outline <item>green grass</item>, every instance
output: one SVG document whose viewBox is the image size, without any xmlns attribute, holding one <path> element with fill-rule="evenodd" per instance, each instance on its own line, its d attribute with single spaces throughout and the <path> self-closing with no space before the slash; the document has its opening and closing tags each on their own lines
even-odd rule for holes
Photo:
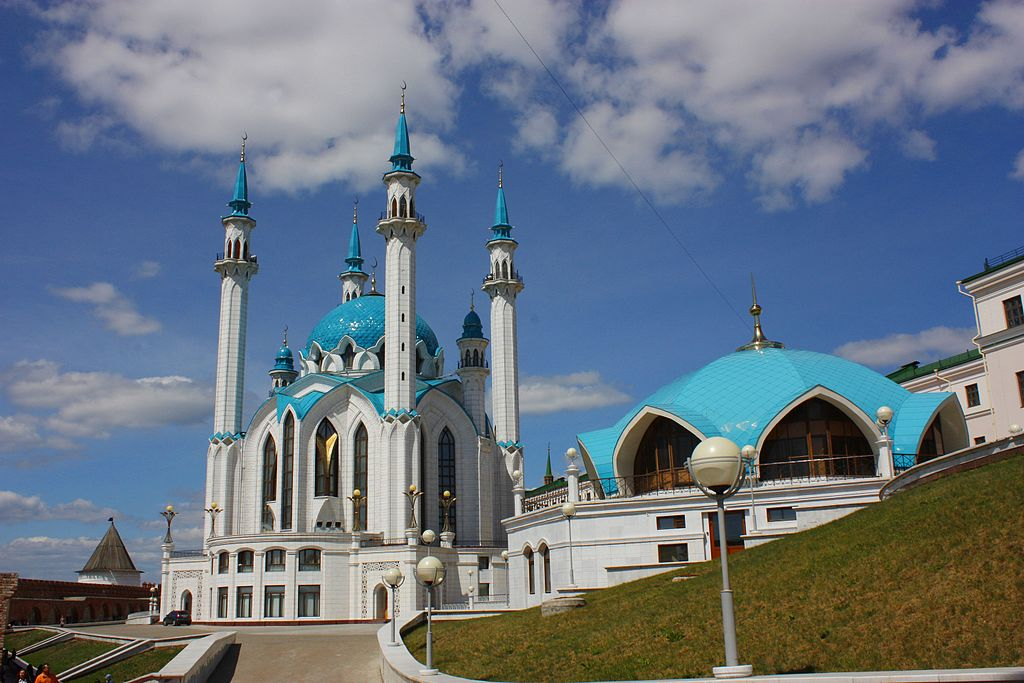
<svg viewBox="0 0 1024 683">
<path fill-rule="evenodd" d="M 753 664 L 755 674 L 794 672 L 894 670 L 1024 665 L 1021 613 L 1024 609 L 1024 493 L 1024 457 L 1016 457 L 912 489 L 826 525 L 730 556 L 730 572 L 735 596 L 740 662 Z M 715 561 L 587 594 L 587 607 L 543 619 L 538 608 L 490 618 L 435 624 L 434 664 L 447 673 L 486 680 L 550 682 L 697 677 L 710 675 L 712 666 L 724 664 L 720 609 L 720 567 Z M 417 658 L 424 659 L 425 630 L 421 627 L 408 634 L 406 644 Z M 670 577 L 685 573 L 698 575 L 689 581 L 673 583 Z"/>
<path fill-rule="evenodd" d="M 122 644 L 118 642 L 91 640 L 76 638 L 68 640 L 29 654 L 23 658 L 36 668 L 47 662 L 50 666 L 51 673 L 58 674 L 76 665 L 87 661 L 112 650 Z"/>
<path fill-rule="evenodd" d="M 180 652 L 185 646 L 153 648 L 142 653 L 113 664 L 96 672 L 70 680 L 83 683 L 103 682 L 105 674 L 110 673 L 116 682 L 127 681 L 151 673 L 157 672 Z"/>
<path fill-rule="evenodd" d="M 56 632 L 43 629 L 34 629 L 30 630 L 6 633 L 4 641 L 4 648 L 9 651 L 19 651 L 29 646 L 56 635 Z"/>
</svg>

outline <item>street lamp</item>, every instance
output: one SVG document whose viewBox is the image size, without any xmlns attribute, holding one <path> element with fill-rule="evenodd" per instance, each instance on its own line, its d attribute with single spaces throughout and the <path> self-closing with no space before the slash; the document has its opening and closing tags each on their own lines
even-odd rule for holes
<svg viewBox="0 0 1024 683">
<path fill-rule="evenodd" d="M 884 438 L 888 438 L 888 428 L 893 416 L 893 410 L 888 406 L 883 405 L 877 409 L 876 413 L 877 423 L 881 431 Z"/>
<path fill-rule="evenodd" d="M 417 582 L 427 590 L 427 624 L 426 647 L 426 669 L 420 670 L 420 675 L 432 675 L 437 673 L 437 669 L 433 667 L 432 623 L 433 589 L 445 580 L 445 568 L 440 559 L 432 555 L 428 555 L 420 560 L 416 565 L 415 576 Z"/>
<path fill-rule="evenodd" d="M 449 490 L 445 490 L 440 501 L 440 504 L 443 509 L 443 517 L 442 534 L 452 533 L 452 530 L 450 521 L 451 513 L 451 508 L 456 502 L 457 498 L 453 496 Z"/>
<path fill-rule="evenodd" d="M 1019 423 L 1014 423 L 1009 426 L 1008 430 L 1011 435 L 1011 437 L 1015 437 L 1021 434 L 1024 429 Z"/>
<path fill-rule="evenodd" d="M 561 506 L 561 513 L 566 518 L 568 525 L 568 542 L 570 573 L 570 583 L 569 588 L 575 588 L 574 569 L 572 547 L 571 521 L 576 512 L 576 505 L 572 502 L 567 502 Z"/>
<path fill-rule="evenodd" d="M 167 544 L 174 543 L 171 534 L 171 526 L 173 519 L 179 513 L 175 513 L 173 505 L 167 505 L 164 511 L 160 513 L 165 519 L 167 524 L 167 531 L 163 543 Z"/>
<path fill-rule="evenodd" d="M 752 531 L 756 531 L 756 518 L 754 496 L 754 486 L 755 482 L 754 471 L 754 466 L 756 455 L 756 448 L 752 445 L 748 444 L 742 448 L 741 453 L 746 468 L 748 484 L 750 491 L 751 521 Z"/>
<path fill-rule="evenodd" d="M 423 492 L 417 491 L 417 488 L 415 484 L 411 484 L 407 492 L 403 492 L 409 501 L 410 507 L 410 514 L 407 529 L 418 529 L 418 524 L 416 518 L 416 504 L 419 498 L 423 496 Z"/>
<path fill-rule="evenodd" d="M 210 517 L 211 523 L 211 531 L 210 536 L 212 537 L 216 535 L 215 527 L 217 515 L 224 511 L 217 502 L 213 502 L 210 507 L 205 509 Z"/>
<path fill-rule="evenodd" d="M 361 507 L 365 502 L 367 497 L 362 495 L 360 489 L 356 488 L 353 492 L 352 496 L 347 496 L 347 499 L 351 501 L 353 505 L 353 525 L 352 532 L 356 533 L 361 531 Z"/>
<path fill-rule="evenodd" d="M 734 678 L 752 675 L 752 665 L 738 665 L 732 590 L 729 583 L 726 534 L 725 499 L 734 494 L 742 481 L 742 458 L 739 447 L 732 441 L 723 437 L 711 437 L 698 444 L 687 463 L 691 477 L 704 494 L 716 500 L 718 537 L 722 567 L 722 583 L 721 600 L 726 666 L 713 667 L 713 674 L 719 678 Z"/>
<path fill-rule="evenodd" d="M 393 567 L 385 571 L 383 578 L 385 582 L 391 589 L 392 596 L 391 605 L 391 641 L 390 645 L 394 646 L 398 645 L 396 634 L 396 619 L 397 589 L 404 583 L 405 577 L 398 567 Z"/>
<path fill-rule="evenodd" d="M 504 564 L 504 568 L 506 576 L 506 606 L 510 605 L 510 595 L 509 572 L 508 562 L 509 554 L 507 550 L 503 550 L 500 555 L 502 559 Z"/>
<path fill-rule="evenodd" d="M 150 614 L 152 615 L 156 614 L 157 608 L 156 606 L 157 604 L 156 592 L 157 590 L 156 586 L 151 586 L 150 591 Z"/>
</svg>

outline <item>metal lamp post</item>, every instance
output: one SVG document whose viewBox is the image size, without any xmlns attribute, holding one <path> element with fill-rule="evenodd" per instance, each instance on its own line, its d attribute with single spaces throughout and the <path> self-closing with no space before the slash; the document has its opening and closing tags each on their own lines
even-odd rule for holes
<svg viewBox="0 0 1024 683">
<path fill-rule="evenodd" d="M 167 525 L 167 529 L 163 543 L 166 544 L 173 543 L 171 532 L 171 525 L 174 517 L 176 517 L 178 513 L 174 509 L 173 505 L 167 505 L 164 511 L 159 514 L 165 518 Z"/>
<path fill-rule="evenodd" d="M 216 536 L 216 518 L 223 510 L 217 502 L 213 502 L 210 507 L 205 509 L 205 512 L 210 516 L 211 524 L 210 538 Z"/>
<path fill-rule="evenodd" d="M 503 561 L 504 565 L 504 569 L 506 577 L 506 606 L 510 605 L 510 594 L 509 571 L 508 562 L 509 554 L 507 550 L 503 550 L 500 555 Z"/>
<path fill-rule="evenodd" d="M 416 517 L 416 504 L 419 498 L 423 496 L 423 492 L 417 491 L 417 488 L 415 484 L 411 484 L 407 492 L 403 493 L 408 499 L 410 507 L 410 514 L 407 529 L 414 530 L 418 529 L 418 523 Z"/>
<path fill-rule="evenodd" d="M 351 501 L 353 505 L 353 526 L 352 530 L 355 534 L 361 531 L 361 510 L 362 506 L 365 502 L 367 497 L 362 495 L 360 489 L 356 488 L 353 492 L 352 496 L 347 496 L 347 499 Z"/>
<path fill-rule="evenodd" d="M 574 576 L 573 550 L 572 545 L 571 520 L 576 513 L 576 505 L 572 502 L 567 502 L 561 506 L 561 513 L 566 518 L 568 525 L 568 547 L 569 553 L 570 583 L 569 588 L 576 588 L 576 584 Z"/>
<path fill-rule="evenodd" d="M 426 669 L 419 670 L 421 675 L 433 675 L 437 673 L 437 669 L 433 667 L 432 620 L 433 596 L 433 589 L 445 580 L 445 568 L 440 559 L 429 554 L 418 562 L 415 571 L 415 577 L 418 583 L 426 588 L 428 601 L 427 608 L 426 662 Z"/>
<path fill-rule="evenodd" d="M 752 531 L 756 531 L 756 517 L 754 493 L 755 479 L 755 472 L 756 448 L 752 445 L 748 444 L 743 447 L 741 451 L 741 456 L 745 465 L 750 496 L 751 521 Z"/>
<path fill-rule="evenodd" d="M 739 447 L 732 441 L 723 437 L 712 437 L 701 442 L 694 450 L 688 462 L 691 478 L 704 493 L 716 501 L 718 537 L 722 567 L 722 583 L 721 600 L 726 666 L 713 667 L 713 674 L 718 678 L 737 678 L 752 675 L 752 665 L 738 665 L 732 589 L 729 582 L 726 535 L 726 519 L 724 501 L 738 490 L 743 477 L 742 459 Z"/>
<path fill-rule="evenodd" d="M 435 541 L 436 537 L 436 533 L 431 529 L 427 529 L 422 533 L 421 538 L 422 542 L 428 547 L 427 551 L 429 556 L 430 552 L 430 548 L 431 544 Z"/>
<path fill-rule="evenodd" d="M 390 645 L 394 646 L 398 645 L 396 630 L 397 589 L 404 583 L 405 577 L 398 567 L 392 567 L 385 572 L 383 577 L 385 582 L 391 589 L 392 598 L 391 601 L 391 641 Z"/>
<path fill-rule="evenodd" d="M 157 602 L 156 593 L 157 589 L 155 585 L 150 588 L 150 612 L 151 616 L 156 614 L 157 610 Z"/>
</svg>

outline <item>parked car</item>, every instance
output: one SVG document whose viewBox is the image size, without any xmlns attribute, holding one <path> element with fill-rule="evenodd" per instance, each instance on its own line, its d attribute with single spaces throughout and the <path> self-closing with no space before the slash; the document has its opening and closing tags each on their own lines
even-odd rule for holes
<svg viewBox="0 0 1024 683">
<path fill-rule="evenodd" d="M 163 625 L 166 626 L 191 625 L 191 615 L 185 611 L 176 610 L 168 613 L 163 620 Z"/>
</svg>

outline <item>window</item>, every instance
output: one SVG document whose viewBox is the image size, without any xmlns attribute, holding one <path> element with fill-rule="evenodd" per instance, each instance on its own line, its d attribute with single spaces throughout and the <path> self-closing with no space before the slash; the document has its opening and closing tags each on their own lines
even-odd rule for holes
<svg viewBox="0 0 1024 683">
<path fill-rule="evenodd" d="M 292 530 L 292 518 L 294 466 L 294 416 L 289 412 L 285 416 L 284 429 L 284 436 L 281 494 L 281 530 Z"/>
<path fill-rule="evenodd" d="M 965 390 L 967 407 L 975 407 L 980 405 L 980 396 L 979 389 L 977 384 L 965 385 Z"/>
<path fill-rule="evenodd" d="M 1004 311 L 1006 320 L 1007 328 L 1012 328 L 1024 324 L 1024 306 L 1022 306 L 1022 297 L 1019 295 L 1003 301 Z"/>
<path fill-rule="evenodd" d="M 361 490 L 362 497 L 359 507 L 359 516 L 361 528 L 366 529 L 368 524 L 366 509 L 366 498 L 369 494 L 368 487 L 368 433 L 365 425 L 360 424 L 356 432 L 354 443 L 354 461 L 353 488 Z"/>
<path fill-rule="evenodd" d="M 265 558 L 265 571 L 270 572 L 281 572 L 285 571 L 285 551 L 281 549 L 275 549 L 273 550 L 267 550 Z"/>
<path fill-rule="evenodd" d="M 218 588 L 217 601 L 217 614 L 218 618 L 226 618 L 228 611 L 228 588 L 224 587 Z"/>
<path fill-rule="evenodd" d="M 230 561 L 229 553 L 225 551 L 218 554 L 218 574 L 225 574 L 229 572 L 229 559 Z"/>
<path fill-rule="evenodd" d="M 535 594 L 534 565 L 534 555 L 532 549 L 528 548 L 523 552 L 527 562 L 528 588 L 530 596 L 531 595 Z"/>
<path fill-rule="evenodd" d="M 348 345 L 342 354 L 343 366 L 344 370 L 351 370 L 354 365 L 355 352 L 351 345 Z"/>
<path fill-rule="evenodd" d="M 1024 371 L 1020 371 L 1016 373 L 1019 395 L 1021 406 L 1024 407 Z"/>
<path fill-rule="evenodd" d="M 263 480 L 263 503 L 265 504 L 276 500 L 277 466 L 277 450 L 273 437 L 268 437 L 264 447 Z"/>
<path fill-rule="evenodd" d="M 658 563 L 679 562 L 684 562 L 688 561 L 688 544 L 683 543 L 677 544 L 664 544 L 658 546 Z"/>
<path fill-rule="evenodd" d="M 285 586 L 281 585 L 275 585 L 271 586 L 266 586 L 264 590 L 264 618 L 283 617 L 283 611 L 285 592 Z"/>
<path fill-rule="evenodd" d="M 317 549 L 304 549 L 299 551 L 298 556 L 299 571 L 319 571 L 321 568 L 321 551 Z"/>
<path fill-rule="evenodd" d="M 543 587 L 545 593 L 551 593 L 551 576 L 550 551 L 547 546 L 541 546 L 539 553 L 542 559 L 543 575 Z"/>
<path fill-rule="evenodd" d="M 452 496 L 456 496 L 455 440 L 449 429 L 445 427 L 441 432 L 438 442 L 438 501 L 442 500 L 444 491 L 449 491 Z M 448 508 L 449 527 L 452 532 L 457 531 L 456 524 L 456 507 L 452 506 Z M 444 518 L 445 512 L 443 508 L 439 506 L 439 515 L 438 522 L 439 528 L 445 529 Z"/>
<path fill-rule="evenodd" d="M 238 573 L 252 573 L 254 566 L 254 552 L 246 550 L 238 552 L 237 567 Z"/>
<path fill-rule="evenodd" d="M 236 618 L 252 618 L 252 586 L 243 586 L 236 589 Z"/>
<path fill-rule="evenodd" d="M 316 468 L 315 479 L 315 496 L 338 496 L 338 438 L 336 430 L 330 422 L 325 418 L 317 428 L 315 443 L 316 454 L 315 459 Z"/>
<path fill-rule="evenodd" d="M 976 445 L 980 445 L 986 443 L 986 437 L 984 436 L 974 437 L 974 444 Z"/>
<path fill-rule="evenodd" d="M 790 507 L 781 507 L 777 508 L 767 508 L 767 518 L 768 522 L 796 522 L 796 512 L 794 508 Z"/>
<path fill-rule="evenodd" d="M 479 583 L 479 596 L 482 598 L 490 596 L 490 583 Z"/>
<path fill-rule="evenodd" d="M 320 617 L 320 586 L 298 586 L 298 617 Z"/>
<path fill-rule="evenodd" d="M 487 556 L 478 556 L 478 570 L 486 570 L 490 568 L 490 558 Z"/>
<path fill-rule="evenodd" d="M 762 449 L 759 469 L 761 480 L 772 480 L 809 477 L 850 476 L 875 476 L 875 453 L 868 441 L 855 423 L 835 405 L 818 398 L 813 398 L 797 406 L 776 425 L 768 436 Z"/>
<path fill-rule="evenodd" d="M 686 520 L 685 515 L 677 515 L 675 516 L 671 516 L 657 517 L 657 529 L 660 530 L 681 529 L 686 528 Z"/>
<path fill-rule="evenodd" d="M 672 420 L 662 417 L 657 417 L 643 435 L 634 460 L 634 484 L 637 494 L 660 490 L 668 490 L 689 485 L 691 481 L 685 464 L 699 440 L 696 436 Z"/>
</svg>

